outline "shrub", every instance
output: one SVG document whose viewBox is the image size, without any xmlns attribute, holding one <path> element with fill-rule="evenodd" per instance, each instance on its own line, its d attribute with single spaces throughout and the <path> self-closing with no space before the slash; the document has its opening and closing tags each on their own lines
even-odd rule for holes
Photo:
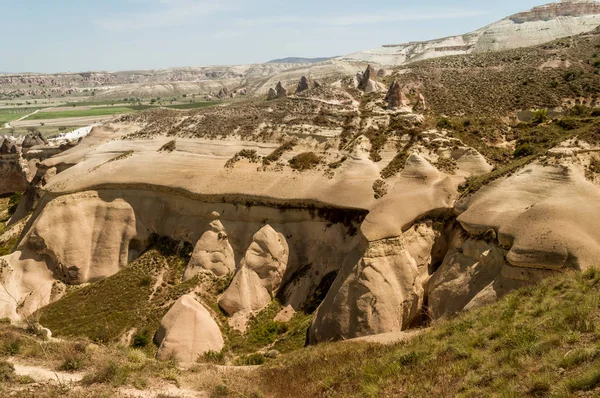
<svg viewBox="0 0 600 398">
<path fill-rule="evenodd" d="M 528 156 L 533 155 L 535 152 L 534 148 L 529 144 L 525 143 L 520 145 L 515 149 L 514 153 L 514 157 L 516 158 L 520 158 Z"/>
<path fill-rule="evenodd" d="M 19 204 L 22 198 L 22 193 L 15 193 L 10 197 L 8 206 L 8 211 L 10 215 L 13 215 L 16 211 Z"/>
<path fill-rule="evenodd" d="M 532 123 L 538 124 L 543 123 L 548 120 L 548 116 L 547 109 L 539 109 L 533 112 Z"/>
<path fill-rule="evenodd" d="M 440 129 L 450 129 L 452 128 L 452 124 L 450 120 L 447 118 L 442 118 L 438 121 L 437 126 Z"/>
<path fill-rule="evenodd" d="M 319 165 L 321 161 L 321 157 L 317 155 L 313 152 L 305 152 L 296 156 L 289 161 L 289 164 L 291 168 L 298 171 L 302 171 L 314 169 L 318 165 Z"/>
<path fill-rule="evenodd" d="M 563 74 L 563 78 L 566 82 L 570 82 L 575 80 L 577 77 L 577 72 L 573 70 L 568 70 Z"/>
<path fill-rule="evenodd" d="M 14 367 L 10 362 L 4 361 L 0 361 L 0 381 L 5 382 L 9 381 L 14 377 L 15 371 Z"/>
<path fill-rule="evenodd" d="M 223 352 L 223 351 L 209 351 L 205 353 L 198 359 L 200 359 L 204 362 L 208 362 L 218 364 L 224 364 L 225 362 L 225 356 Z"/>
<path fill-rule="evenodd" d="M 132 340 L 132 344 L 131 344 L 133 348 L 141 348 L 145 347 L 149 345 L 151 340 L 149 336 L 149 334 L 147 330 L 143 330 L 143 331 L 137 333 L 133 336 Z"/>
<path fill-rule="evenodd" d="M 271 162 L 275 162 L 279 160 L 284 153 L 293 149 L 295 145 L 295 141 L 288 141 L 273 151 L 273 152 L 263 159 L 263 163 L 267 165 L 271 163 Z"/>
<path fill-rule="evenodd" d="M 239 358 L 235 363 L 239 366 L 252 366 L 261 365 L 265 363 L 265 358 L 262 354 L 258 353 L 253 353 L 255 354 L 246 355 Z"/>
<path fill-rule="evenodd" d="M 596 117 L 600 117 L 600 108 L 596 108 L 592 110 L 591 115 L 591 116 Z"/>
<path fill-rule="evenodd" d="M 583 105 L 578 105 L 580 104 L 576 105 L 572 108 L 570 109 L 569 114 L 576 116 L 585 116 L 589 114 L 590 113 L 590 109 L 587 107 Z"/>
</svg>

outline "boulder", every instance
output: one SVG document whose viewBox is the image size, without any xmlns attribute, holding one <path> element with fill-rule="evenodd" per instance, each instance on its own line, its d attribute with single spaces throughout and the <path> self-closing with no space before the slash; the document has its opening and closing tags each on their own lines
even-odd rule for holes
<svg viewBox="0 0 600 398">
<path fill-rule="evenodd" d="M 388 109 L 393 109 L 401 107 L 406 104 L 406 98 L 403 93 L 400 84 L 395 79 L 387 92 L 385 100 L 388 102 Z"/>
<path fill-rule="evenodd" d="M 267 100 L 273 100 L 277 98 L 277 93 L 274 88 L 270 88 L 268 91 L 267 96 Z"/>
<path fill-rule="evenodd" d="M 306 76 L 302 76 L 299 82 L 296 90 L 296 94 L 307 90 L 310 89 L 310 83 L 307 77 Z"/>
<path fill-rule="evenodd" d="M 206 308 L 197 301 L 193 293 L 180 297 L 163 318 L 154 338 L 156 343 L 159 347 L 157 355 L 158 359 L 165 360 L 173 357 L 184 363 L 194 363 L 200 355 L 210 351 L 215 351 L 219 352 L 223 349 L 224 341 L 219 327 Z"/>
<path fill-rule="evenodd" d="M 204 233 L 196 244 L 191 258 L 184 273 L 183 280 L 188 280 L 201 273 L 206 271 L 211 272 L 219 277 L 227 275 L 235 270 L 235 261 L 233 248 L 229 242 L 228 237 L 221 222 L 217 220 L 210 224 L 211 229 Z"/>
<path fill-rule="evenodd" d="M 219 300 L 220 307 L 231 316 L 238 313 L 249 314 L 260 310 L 270 303 L 280 287 L 287 267 L 289 250 L 287 242 L 282 234 L 277 232 L 269 225 L 265 225 L 254 235 L 252 243 L 247 250 L 229 287 Z"/>
</svg>

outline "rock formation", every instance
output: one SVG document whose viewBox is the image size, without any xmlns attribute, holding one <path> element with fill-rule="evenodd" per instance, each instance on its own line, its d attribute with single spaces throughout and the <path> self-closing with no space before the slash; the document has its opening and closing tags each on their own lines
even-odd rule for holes
<svg viewBox="0 0 600 398">
<path fill-rule="evenodd" d="M 158 359 L 165 360 L 175 357 L 179 361 L 189 364 L 197 361 L 199 356 L 210 351 L 220 352 L 223 348 L 224 341 L 219 327 L 208 311 L 195 298 L 194 293 L 180 297 L 163 318 L 154 338 L 159 347 L 157 355 Z"/>
<path fill-rule="evenodd" d="M 209 271 L 220 277 L 235 271 L 235 262 L 233 249 L 228 240 L 228 237 L 221 222 L 217 221 L 213 221 L 210 225 L 211 229 L 203 234 L 199 241 L 196 244 L 194 251 L 185 271 L 183 279 L 187 280 L 204 271 Z"/>
<path fill-rule="evenodd" d="M 230 315 L 244 316 L 260 310 L 270 303 L 280 287 L 287 267 L 289 250 L 285 237 L 281 234 L 276 232 L 271 226 L 266 225 L 254 235 L 253 240 L 244 257 L 229 287 L 219 300 L 219 306 Z"/>
<path fill-rule="evenodd" d="M 600 6 L 598 2 L 589 0 L 581 1 L 566 1 L 539 6 L 529 11 L 516 14 L 469 33 L 427 41 L 422 41 L 399 44 L 388 44 L 381 47 L 344 56 L 343 60 L 358 62 L 370 62 L 382 65 L 401 65 L 417 61 L 451 55 L 467 54 L 494 51 L 533 46 L 552 41 L 561 38 L 592 31 L 599 26 Z"/>
<path fill-rule="evenodd" d="M 360 76 L 358 83 L 358 88 L 366 93 L 377 92 L 378 90 L 378 86 L 376 82 L 377 74 L 374 68 L 370 64 L 365 71 Z"/>
<path fill-rule="evenodd" d="M 277 98 L 282 98 L 287 97 L 288 94 L 287 91 L 279 81 L 275 89 L 277 94 Z"/>
<path fill-rule="evenodd" d="M 40 131 L 36 131 L 29 133 L 25 138 L 22 144 L 22 149 L 23 147 L 24 152 L 32 147 L 40 145 L 48 145 L 48 141 L 44 138 Z"/>
<path fill-rule="evenodd" d="M 366 247 L 364 254 L 357 264 L 347 263 L 338 277 L 329 294 L 319 308 L 314 318 L 309 337 L 311 343 L 316 343 L 382 333 L 396 332 L 406 329 L 421 313 L 424 295 L 423 285 L 426 280 L 437 233 L 430 227 L 420 225 L 412 228 L 400 237 L 365 243 Z"/>
<path fill-rule="evenodd" d="M 267 100 L 273 100 L 277 98 L 277 91 L 275 89 L 271 88 L 268 91 L 267 96 Z"/>
<path fill-rule="evenodd" d="M 309 89 L 310 89 L 310 83 L 307 77 L 303 76 L 302 76 L 299 82 L 296 90 L 296 94 L 300 93 Z"/>
<path fill-rule="evenodd" d="M 0 195 L 9 193 L 22 192 L 26 190 L 28 182 L 30 178 L 30 171 L 26 160 L 22 158 L 14 142 L 7 138 L 5 139 L 0 139 Z"/>
<path fill-rule="evenodd" d="M 416 95 L 416 99 L 417 101 L 414 107 L 414 111 L 417 112 L 423 112 L 427 110 L 427 107 L 425 98 L 422 93 L 418 92 Z"/>
<path fill-rule="evenodd" d="M 393 109 L 401 107 L 406 105 L 406 98 L 403 93 L 402 89 L 397 80 L 394 80 L 387 93 L 385 99 L 388 103 L 388 109 Z"/>
</svg>

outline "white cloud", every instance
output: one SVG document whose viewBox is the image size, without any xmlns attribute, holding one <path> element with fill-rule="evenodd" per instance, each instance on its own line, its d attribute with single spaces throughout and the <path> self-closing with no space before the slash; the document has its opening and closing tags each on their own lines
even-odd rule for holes
<svg viewBox="0 0 600 398">
<path fill-rule="evenodd" d="M 141 28 L 150 28 L 165 27 L 183 25 L 194 23 L 198 23 L 201 18 L 222 12 L 234 10 L 238 8 L 238 0 L 219 1 L 209 0 L 157 0 L 153 2 L 156 9 L 151 11 L 138 12 L 125 15 L 121 15 L 106 19 L 96 21 L 96 24 L 108 30 L 123 30 Z"/>
<path fill-rule="evenodd" d="M 254 27 L 264 25 L 281 25 L 298 24 L 313 25 L 336 26 L 346 26 L 396 22 L 457 19 L 473 17 L 486 14 L 486 11 L 470 10 L 451 10 L 439 11 L 397 12 L 382 14 L 363 14 L 341 15 L 333 15 L 326 17 L 311 17 L 283 16 L 263 18 L 247 19 L 236 19 L 235 23 L 240 26 L 247 27 Z"/>
</svg>

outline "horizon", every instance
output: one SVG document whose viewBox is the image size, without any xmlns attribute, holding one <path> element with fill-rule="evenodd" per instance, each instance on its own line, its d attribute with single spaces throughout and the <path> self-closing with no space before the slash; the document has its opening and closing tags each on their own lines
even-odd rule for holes
<svg viewBox="0 0 600 398">
<path fill-rule="evenodd" d="M 100 5 L 86 4 L 72 0 L 61 0 L 48 5 L 32 0 L 4 6 L 11 18 L 4 28 L 20 28 L 18 39 L 5 42 L 7 56 L 0 68 L 2 74 L 46 73 L 111 72 L 228 65 L 262 64 L 271 60 L 290 57 L 309 58 L 327 58 L 375 48 L 382 45 L 424 41 L 471 32 L 508 16 L 549 2 L 541 0 L 510 0 L 501 3 L 489 1 L 453 0 L 440 8 L 433 0 L 425 0 L 417 7 L 411 6 L 412 2 L 384 0 L 374 7 L 370 4 L 345 4 L 340 0 L 333 0 L 324 5 L 313 0 L 302 3 L 278 4 L 271 0 L 262 0 L 251 6 L 235 0 L 214 4 L 204 0 L 108 0 Z M 90 23 L 84 27 L 76 26 L 82 20 Z"/>
</svg>

